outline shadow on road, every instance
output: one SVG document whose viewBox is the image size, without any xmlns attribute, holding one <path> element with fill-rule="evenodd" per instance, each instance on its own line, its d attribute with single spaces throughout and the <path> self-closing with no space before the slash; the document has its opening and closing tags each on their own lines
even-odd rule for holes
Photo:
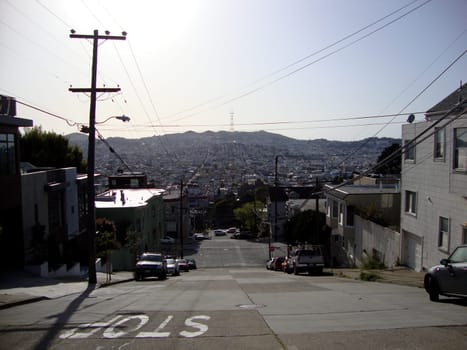
<svg viewBox="0 0 467 350">
<path fill-rule="evenodd" d="M 70 318 L 79 307 L 88 297 L 95 288 L 96 290 L 96 285 L 89 285 L 86 290 L 81 293 L 77 298 L 73 300 L 63 312 L 58 314 L 49 316 L 49 318 L 56 318 L 55 322 L 50 329 L 40 340 L 34 348 L 36 350 L 40 350 L 49 348 L 51 343 L 56 337 L 61 330 L 63 329 L 63 325 L 67 323 Z"/>
</svg>

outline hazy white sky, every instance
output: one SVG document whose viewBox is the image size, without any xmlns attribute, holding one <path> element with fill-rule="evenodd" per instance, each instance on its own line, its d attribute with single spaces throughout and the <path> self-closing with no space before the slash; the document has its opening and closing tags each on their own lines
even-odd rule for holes
<svg viewBox="0 0 467 350">
<path fill-rule="evenodd" d="M 105 137 L 117 136 L 135 138 L 188 131 L 231 130 L 240 131 L 264 130 L 299 139 L 357 140 L 373 136 L 401 137 L 401 126 L 408 116 L 341 120 L 351 118 L 426 111 L 467 80 L 467 54 L 462 57 L 428 89 L 408 107 L 403 109 L 447 67 L 467 49 L 467 0 L 249 0 L 121 1 L 115 0 L 0 0 L 0 93 L 68 119 L 68 123 L 60 119 L 18 104 L 17 116 L 32 119 L 45 130 L 65 134 L 76 132 L 79 124 L 89 124 L 89 100 L 87 96 L 69 92 L 68 87 L 90 87 L 92 42 L 69 38 L 70 28 L 81 34 L 92 34 L 96 28 L 102 35 L 106 29 L 118 36 L 123 30 L 128 33 L 126 41 L 100 41 L 98 86 L 121 87 L 120 94 L 100 96 L 97 106 L 97 121 L 123 114 L 131 117 L 129 124 L 113 119 L 97 127 Z M 407 5 L 407 7 L 355 35 L 350 35 Z M 348 36 L 350 37 L 336 45 L 331 45 Z M 423 119 L 423 114 L 417 114 L 417 120 Z"/>
</svg>

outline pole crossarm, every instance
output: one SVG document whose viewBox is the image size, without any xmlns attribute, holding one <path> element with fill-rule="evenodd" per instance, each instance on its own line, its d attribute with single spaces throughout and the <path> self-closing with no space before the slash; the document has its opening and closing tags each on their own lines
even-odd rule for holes
<svg viewBox="0 0 467 350">
<path fill-rule="evenodd" d="M 94 88 L 96 89 L 88 88 L 69 88 L 69 91 L 75 93 L 89 93 L 94 91 L 97 93 L 116 92 L 118 92 L 122 89 L 118 88 Z"/>
</svg>

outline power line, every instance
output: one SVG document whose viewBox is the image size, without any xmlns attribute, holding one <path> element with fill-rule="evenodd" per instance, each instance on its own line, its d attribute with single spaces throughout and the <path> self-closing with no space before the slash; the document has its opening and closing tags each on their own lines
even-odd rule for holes
<svg viewBox="0 0 467 350">
<path fill-rule="evenodd" d="M 403 10 L 420 0 L 415 0 L 403 6 L 388 14 L 365 26 L 350 34 L 346 35 L 340 39 L 299 59 L 260 78 L 251 83 L 246 85 L 242 90 L 254 85 L 290 68 L 337 45 L 366 30 L 390 17 Z M 219 96 L 208 100 L 192 107 L 186 109 L 169 115 L 163 118 L 170 118 L 212 103 L 216 101 L 221 100 L 225 96 Z M 182 118 L 187 118 L 193 116 L 210 109 L 209 108 L 187 116 Z M 218 106 L 211 107 L 214 109 L 219 107 L 227 103 L 231 102 L 231 99 L 225 103 Z"/>
<path fill-rule="evenodd" d="M 467 51 L 467 50 L 465 50 L 456 58 L 440 73 L 423 89 L 406 105 L 400 110 L 400 114 L 414 102 L 426 91 L 443 75 L 456 63 L 464 56 Z M 357 149 L 340 162 L 338 165 L 339 166 L 341 165 L 357 152 L 363 148 L 369 141 L 367 141 L 367 142 L 363 144 Z M 375 137 L 390 123 L 396 118 L 394 117 L 389 121 L 387 125 L 383 126 L 380 130 L 379 129 L 373 137 Z"/>
<path fill-rule="evenodd" d="M 445 127 L 461 117 L 465 115 L 465 110 L 462 106 L 467 100 L 467 98 L 465 98 L 455 106 L 450 109 L 441 117 L 414 138 L 408 142 L 402 145 L 400 148 L 389 155 L 372 167 L 355 178 L 346 181 L 332 188 L 332 190 L 337 189 L 344 186 L 349 184 L 373 172 L 378 168 L 388 163 L 397 157 L 402 155 L 408 149 L 416 146 L 424 141 L 436 133 L 439 129 L 432 130 L 432 132 L 425 136 L 431 129 L 433 129 L 439 124 L 455 112 L 461 110 L 458 114 L 451 118 L 444 125 L 439 128 L 441 129 Z"/>
<path fill-rule="evenodd" d="M 352 46 L 361 41 L 380 31 L 385 28 L 398 21 L 431 2 L 433 0 L 427 0 L 421 4 L 383 25 L 339 48 L 324 55 L 296 69 L 255 88 L 247 91 L 241 94 L 208 109 L 207 110 L 215 109 L 255 93 L 286 78 L 295 74 L 325 59 L 334 55 L 347 48 Z M 177 119 L 177 121 L 191 117 L 200 113 L 206 111 L 205 109 L 196 113 L 193 113 L 184 117 Z"/>
</svg>

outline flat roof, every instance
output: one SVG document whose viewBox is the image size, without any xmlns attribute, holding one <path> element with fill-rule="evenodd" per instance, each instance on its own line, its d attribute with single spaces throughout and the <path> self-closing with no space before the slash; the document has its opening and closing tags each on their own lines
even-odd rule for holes
<svg viewBox="0 0 467 350">
<path fill-rule="evenodd" d="M 361 195 L 394 194 L 399 194 L 401 189 L 393 184 L 391 185 L 385 185 L 381 187 L 378 185 L 370 186 L 352 185 L 348 185 L 339 187 L 338 185 L 334 186 L 329 185 L 325 185 L 325 192 L 328 192 L 339 197 L 345 197 L 349 195 Z"/>
<path fill-rule="evenodd" d="M 142 189 L 115 189 L 109 190 L 103 193 L 96 197 L 95 202 L 95 207 L 99 209 L 122 208 L 131 208 L 142 207 L 146 205 L 148 200 L 156 196 L 161 196 L 166 191 L 162 189 L 147 188 Z"/>
</svg>

